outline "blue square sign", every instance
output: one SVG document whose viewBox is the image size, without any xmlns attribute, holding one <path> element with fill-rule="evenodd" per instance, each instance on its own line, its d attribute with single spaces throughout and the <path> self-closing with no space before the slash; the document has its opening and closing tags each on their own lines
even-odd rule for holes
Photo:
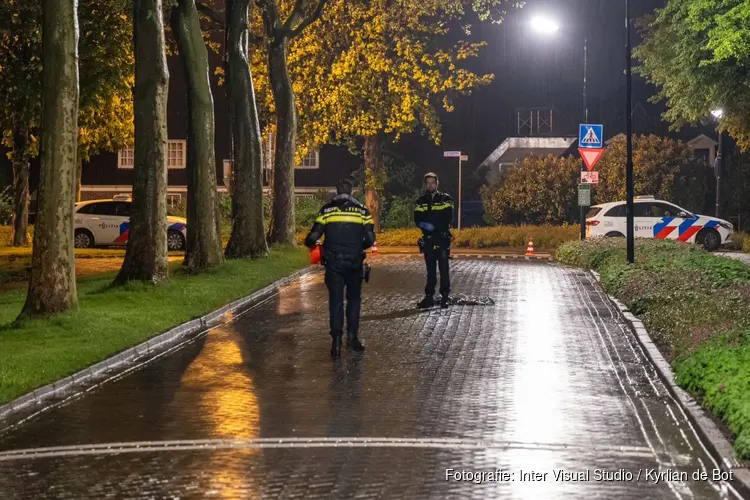
<svg viewBox="0 0 750 500">
<path fill-rule="evenodd" d="M 599 149 L 603 147 L 603 124 L 579 124 L 579 148 L 592 148 Z"/>
</svg>

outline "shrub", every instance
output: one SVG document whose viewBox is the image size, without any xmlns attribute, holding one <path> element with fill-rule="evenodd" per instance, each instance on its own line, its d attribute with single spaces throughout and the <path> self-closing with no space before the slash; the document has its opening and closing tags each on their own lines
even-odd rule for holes
<svg viewBox="0 0 750 500">
<path fill-rule="evenodd" d="M 738 251 L 743 251 L 744 248 L 749 236 L 748 234 L 740 231 L 738 231 L 733 234 L 731 243 L 727 245 L 727 249 Z"/>
<path fill-rule="evenodd" d="M 383 211 L 383 220 L 382 227 L 386 229 L 394 229 L 409 228 L 414 225 L 414 210 L 416 197 L 394 197 L 390 199 L 386 210 Z"/>
<path fill-rule="evenodd" d="M 750 339 L 750 267 L 740 262 L 710 254 L 698 247 L 665 240 L 636 240 L 636 257 L 634 266 L 627 265 L 624 239 L 595 239 L 584 242 L 568 242 L 558 249 L 557 258 L 566 263 L 599 271 L 603 287 L 618 298 L 643 319 L 655 342 L 673 365 L 677 382 L 692 393 L 703 405 L 725 420 L 736 437 L 735 448 L 740 457 L 750 458 Z"/>
<path fill-rule="evenodd" d="M 0 193 L 0 224 L 10 224 L 14 209 L 13 204 L 13 198 L 11 194 L 11 189 L 12 188 L 8 187 L 1 192 Z"/>
<path fill-rule="evenodd" d="M 460 231 L 451 231 L 454 236 L 453 246 L 457 248 L 487 248 L 500 247 L 525 249 L 529 240 L 529 236 L 533 238 L 535 249 L 544 250 L 553 250 L 567 241 L 576 240 L 581 236 L 579 226 L 498 226 L 496 227 L 481 227 L 467 228 Z M 377 235 L 378 244 L 384 246 L 414 246 L 423 233 L 417 227 L 408 229 L 386 230 Z"/>
<path fill-rule="evenodd" d="M 572 157 L 562 158 L 551 155 L 544 157 L 532 155 L 512 167 L 503 177 L 502 182 L 490 187 L 484 187 L 480 190 L 484 207 L 486 220 L 490 225 L 509 224 L 558 224 L 575 221 L 578 217 L 577 194 L 576 187 L 579 181 L 580 160 Z"/>
<path fill-rule="evenodd" d="M 649 195 L 672 202 L 693 211 L 701 212 L 705 208 L 709 187 L 708 175 L 712 172 L 696 159 L 686 143 L 654 135 L 634 136 L 633 147 L 633 162 L 636 194 Z M 607 147 L 604 154 L 596 166 L 600 174 L 600 182 L 594 193 L 597 203 L 602 203 L 626 199 L 626 137 L 618 136 Z"/>
</svg>

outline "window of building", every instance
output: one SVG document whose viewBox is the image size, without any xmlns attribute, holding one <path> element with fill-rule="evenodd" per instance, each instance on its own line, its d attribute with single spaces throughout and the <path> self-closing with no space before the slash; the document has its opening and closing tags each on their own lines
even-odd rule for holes
<svg viewBox="0 0 750 500">
<path fill-rule="evenodd" d="M 127 147 L 119 151 L 118 156 L 118 168 L 123 169 L 134 169 L 134 152 L 133 148 Z"/>
<path fill-rule="evenodd" d="M 182 140 L 169 140 L 167 146 L 167 169 L 186 169 L 186 141 Z"/>
<path fill-rule="evenodd" d="M 694 153 L 695 158 L 702 162 L 703 164 L 708 165 L 709 163 L 710 154 L 709 149 L 696 149 L 695 148 Z"/>
<path fill-rule="evenodd" d="M 167 144 L 167 169 L 186 169 L 186 140 L 169 140 Z M 130 147 L 126 147 L 118 152 L 118 168 L 123 169 L 134 169 L 134 150 Z"/>
<path fill-rule="evenodd" d="M 319 168 L 319 151 L 311 151 L 303 158 L 301 164 L 296 166 L 296 168 L 309 169 L 315 169 Z"/>
</svg>

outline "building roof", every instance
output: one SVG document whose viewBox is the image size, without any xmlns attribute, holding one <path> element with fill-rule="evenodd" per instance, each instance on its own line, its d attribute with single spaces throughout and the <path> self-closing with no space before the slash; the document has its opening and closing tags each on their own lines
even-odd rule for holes
<svg viewBox="0 0 750 500">
<path fill-rule="evenodd" d="M 502 142 L 481 164 L 480 168 L 498 163 L 507 164 L 511 164 L 526 157 L 531 155 L 546 156 L 551 154 L 558 156 L 564 154 L 578 139 L 574 137 L 511 137 Z"/>
<path fill-rule="evenodd" d="M 689 141 L 686 143 L 691 147 L 696 144 L 702 141 L 705 143 L 706 142 L 714 146 L 718 145 L 718 142 L 710 137 L 704 134 L 700 134 Z"/>
</svg>

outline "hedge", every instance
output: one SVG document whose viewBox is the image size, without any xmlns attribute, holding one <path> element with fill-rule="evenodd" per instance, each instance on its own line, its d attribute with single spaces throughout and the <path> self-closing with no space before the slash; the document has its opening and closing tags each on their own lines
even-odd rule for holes
<svg viewBox="0 0 750 500">
<path fill-rule="evenodd" d="M 453 246 L 459 248 L 506 248 L 525 249 L 529 241 L 529 237 L 533 238 L 535 250 L 554 250 L 565 242 L 580 239 L 580 226 L 499 226 L 495 227 L 476 227 L 452 231 L 454 238 Z M 385 230 L 377 234 L 377 243 L 379 247 L 398 246 L 416 246 L 418 240 L 422 234 L 420 229 L 412 229 Z M 303 232 L 297 234 L 297 243 L 302 244 L 307 233 Z"/>
<path fill-rule="evenodd" d="M 606 291 L 626 304 L 632 312 L 642 318 L 654 341 L 672 365 L 678 384 L 692 394 L 705 407 L 727 423 L 735 440 L 735 449 L 740 457 L 750 459 L 750 266 L 734 260 L 710 254 L 695 246 L 660 240 L 636 240 L 636 265 L 628 266 L 624 239 L 600 239 L 563 244 L 557 251 L 558 261 L 598 271 Z"/>
</svg>

